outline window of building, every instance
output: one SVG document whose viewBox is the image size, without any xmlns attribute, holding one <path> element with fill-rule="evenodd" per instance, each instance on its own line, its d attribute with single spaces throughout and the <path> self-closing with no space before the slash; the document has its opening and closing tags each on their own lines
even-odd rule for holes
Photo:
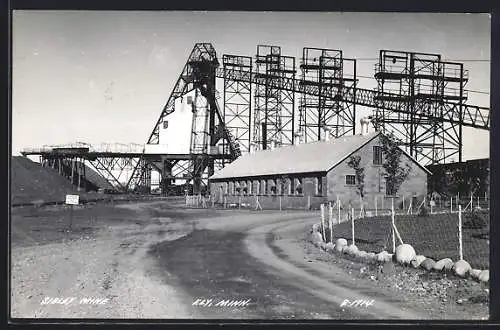
<svg viewBox="0 0 500 330">
<path fill-rule="evenodd" d="M 302 180 L 303 182 L 302 178 L 296 178 L 295 181 L 295 193 L 300 195 L 301 194 L 303 193 Z"/>
<path fill-rule="evenodd" d="M 234 195 L 234 184 L 233 182 L 229 182 L 229 193 L 230 195 Z"/>
<path fill-rule="evenodd" d="M 267 187 L 266 180 L 262 180 L 261 185 L 261 193 L 262 195 L 266 195 L 267 193 Z"/>
<path fill-rule="evenodd" d="M 316 195 L 322 195 L 322 189 L 323 191 L 322 184 L 322 177 L 316 177 L 315 181 L 316 191 Z"/>
<path fill-rule="evenodd" d="M 387 196 L 391 196 L 392 194 L 392 192 L 390 188 L 390 184 L 389 186 L 386 182 L 385 188 L 386 194 Z"/>
<path fill-rule="evenodd" d="M 255 183 L 256 187 L 255 192 L 258 196 L 260 193 L 260 181 L 258 180 L 256 180 Z"/>
<path fill-rule="evenodd" d="M 271 179 L 270 182 L 269 188 L 270 194 L 275 195 L 277 194 L 277 192 L 276 179 Z"/>
<path fill-rule="evenodd" d="M 226 183 L 228 182 L 224 183 L 224 193 L 227 194 L 228 194 L 228 183 Z"/>
<path fill-rule="evenodd" d="M 235 182 L 235 194 L 238 195 L 240 194 L 241 190 L 240 184 L 239 182 Z"/>
<path fill-rule="evenodd" d="M 279 182 L 280 183 L 279 192 L 280 195 L 285 195 L 286 193 L 286 185 L 287 179 L 285 178 L 281 178 Z"/>
<path fill-rule="evenodd" d="M 292 184 L 293 180 L 289 178 L 287 178 L 286 181 L 287 190 L 286 194 L 290 195 L 293 194 Z"/>
<path fill-rule="evenodd" d="M 246 182 L 244 181 L 240 181 L 239 180 L 238 185 L 240 189 L 240 195 L 246 195 L 247 191 Z"/>
<path fill-rule="evenodd" d="M 382 165 L 383 161 L 383 157 L 382 148 L 379 146 L 374 146 L 373 149 L 373 164 L 380 165 Z"/>
<path fill-rule="evenodd" d="M 355 185 L 356 183 L 356 179 L 355 175 L 346 175 L 346 185 Z"/>
<path fill-rule="evenodd" d="M 250 180 L 248 180 L 247 185 L 248 194 L 251 195 L 253 192 L 252 181 Z"/>
</svg>

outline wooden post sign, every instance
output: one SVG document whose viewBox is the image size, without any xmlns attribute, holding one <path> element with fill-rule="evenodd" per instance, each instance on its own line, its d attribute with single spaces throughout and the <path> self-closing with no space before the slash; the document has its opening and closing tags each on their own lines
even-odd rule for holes
<svg viewBox="0 0 500 330">
<path fill-rule="evenodd" d="M 66 195 L 65 204 L 70 205 L 78 205 L 79 203 L 79 195 Z"/>
<path fill-rule="evenodd" d="M 72 228 L 73 213 L 73 209 L 74 205 L 78 205 L 79 203 L 79 195 L 66 195 L 65 204 L 70 205 L 70 219 L 69 230 L 73 229 Z"/>
</svg>

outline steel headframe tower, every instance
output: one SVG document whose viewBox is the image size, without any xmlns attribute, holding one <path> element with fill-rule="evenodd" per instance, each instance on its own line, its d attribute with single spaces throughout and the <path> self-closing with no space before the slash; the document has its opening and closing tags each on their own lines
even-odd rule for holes
<svg viewBox="0 0 500 330">
<path fill-rule="evenodd" d="M 175 100 L 194 90 L 195 92 L 194 98 L 189 101 L 193 115 L 190 149 L 189 156 L 172 160 L 163 159 L 160 166 L 155 167 L 161 171 L 163 182 L 179 178 L 193 183 L 193 193 L 200 193 L 203 181 L 214 173 L 216 159 L 227 158 L 235 159 L 239 156 L 238 149 L 232 137 L 225 126 L 223 117 L 218 107 L 216 95 L 216 71 L 219 65 L 214 47 L 209 43 L 196 43 L 182 72 L 148 140 L 148 144 L 159 144 L 160 127 L 166 123 L 165 118 L 175 111 Z M 228 142 L 230 155 L 220 154 L 217 145 L 223 138 Z"/>
<path fill-rule="evenodd" d="M 374 122 L 377 129 L 383 132 L 392 132 L 409 154 L 425 165 L 445 163 L 449 162 L 456 157 L 460 163 L 462 159 L 462 139 L 463 105 L 467 98 L 464 88 L 468 80 L 468 72 L 463 69 L 463 64 L 442 61 L 440 55 L 421 53 L 381 50 L 378 64 L 375 69 L 379 95 L 375 97 L 379 107 L 376 108 Z M 406 111 L 397 113 L 387 109 L 393 107 L 397 107 Z"/>
<path fill-rule="evenodd" d="M 264 79 L 264 84 L 257 84 L 255 95 L 255 104 L 253 126 L 253 142 L 262 149 L 268 149 L 274 142 L 277 146 L 294 144 L 295 116 L 295 95 L 294 91 L 295 87 L 295 58 L 281 55 L 281 49 L 279 46 L 257 45 L 256 70 L 255 77 L 258 79 Z M 287 85 L 292 83 L 292 87 Z"/>
<path fill-rule="evenodd" d="M 341 50 L 310 48 L 305 47 L 303 51 L 300 67 L 302 71 L 300 85 L 304 87 L 311 86 L 318 89 L 318 96 L 302 92 L 299 108 L 299 131 L 306 143 L 322 140 L 325 133 L 335 137 L 339 137 L 344 135 L 355 134 L 355 102 L 346 102 L 343 96 L 343 92 L 346 87 L 356 89 L 356 60 L 343 58 Z"/>
</svg>

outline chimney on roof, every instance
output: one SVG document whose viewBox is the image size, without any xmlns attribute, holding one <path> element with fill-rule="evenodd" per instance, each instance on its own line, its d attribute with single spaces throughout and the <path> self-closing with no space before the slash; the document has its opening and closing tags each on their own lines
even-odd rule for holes
<svg viewBox="0 0 500 330">
<path fill-rule="evenodd" d="M 302 131 L 299 130 L 299 131 L 294 134 L 295 138 L 295 144 L 298 145 L 303 143 L 303 136 L 304 136 Z"/>
<path fill-rule="evenodd" d="M 274 140 L 273 138 L 270 142 L 270 149 L 272 150 L 276 149 L 277 145 L 275 138 Z"/>
<path fill-rule="evenodd" d="M 324 126 L 324 139 L 325 141 L 329 141 L 331 137 L 330 134 L 331 130 L 330 127 L 326 126 Z"/>
<path fill-rule="evenodd" d="M 253 142 L 252 141 L 249 145 L 249 152 L 250 154 L 255 152 L 256 146 L 255 148 L 255 143 Z"/>
<path fill-rule="evenodd" d="M 361 131 L 360 135 L 364 135 L 368 134 L 369 129 L 369 125 L 371 121 L 371 117 L 364 117 L 360 119 L 361 127 Z"/>
</svg>

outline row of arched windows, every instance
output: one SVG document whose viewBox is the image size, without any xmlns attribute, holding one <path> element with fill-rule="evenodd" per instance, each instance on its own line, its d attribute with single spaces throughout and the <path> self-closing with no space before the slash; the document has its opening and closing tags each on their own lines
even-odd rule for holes
<svg viewBox="0 0 500 330">
<path fill-rule="evenodd" d="M 230 195 L 301 195 L 303 192 L 303 178 L 297 177 L 293 178 L 287 177 L 285 178 L 262 179 L 248 180 L 234 180 L 226 182 L 225 186 L 224 193 Z M 223 185 L 219 186 L 222 190 Z"/>
</svg>

